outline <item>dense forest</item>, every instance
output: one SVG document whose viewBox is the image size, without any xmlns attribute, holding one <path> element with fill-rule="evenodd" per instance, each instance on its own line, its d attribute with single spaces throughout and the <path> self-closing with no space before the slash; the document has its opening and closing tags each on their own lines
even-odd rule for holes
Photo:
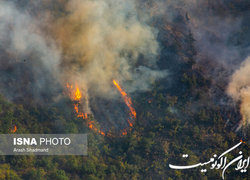
<svg viewBox="0 0 250 180">
<path fill-rule="evenodd" d="M 194 31 L 189 26 L 191 15 L 176 7 L 171 21 L 166 16 L 157 16 L 148 24 L 158 30 L 157 39 L 161 48 L 157 60 L 157 66 L 162 70 L 168 70 L 168 76 L 157 79 L 147 90 L 139 91 L 128 91 L 137 114 L 132 129 L 125 135 L 103 136 L 89 128 L 85 120 L 77 116 L 74 110 L 74 102 L 70 97 L 66 96 L 64 86 L 53 92 L 47 92 L 39 97 L 45 100 L 35 100 L 28 90 L 33 80 L 28 72 L 18 73 L 11 67 L 0 62 L 0 76 L 5 77 L 0 83 L 6 89 L 0 91 L 0 133 L 4 134 L 13 133 L 12 129 L 17 126 L 16 134 L 67 134 L 88 133 L 88 156 L 0 156 L 0 179 L 9 179 L 13 180 L 30 179 L 38 180 L 49 179 L 57 180 L 82 179 L 96 180 L 101 179 L 119 180 L 124 179 L 163 179 L 172 180 L 221 179 L 222 170 L 208 169 L 207 173 L 201 173 L 199 167 L 187 170 L 175 170 L 170 168 L 168 164 L 183 165 L 191 165 L 201 162 L 206 162 L 215 154 L 220 154 L 241 141 L 245 142 L 239 148 L 247 158 L 249 154 L 249 127 L 243 127 L 237 130 L 242 117 L 240 110 L 240 102 L 234 102 L 226 92 L 227 87 L 232 71 L 227 70 L 225 66 L 216 65 L 211 57 L 202 56 Z M 231 15 L 235 17 L 243 17 L 239 29 L 228 36 L 226 43 L 240 50 L 242 57 L 247 57 L 250 33 L 249 15 L 250 5 L 248 1 L 226 1 L 206 1 L 208 11 L 218 15 L 218 17 Z M 227 169 L 225 179 L 241 179 L 248 180 L 249 172 L 243 173 L 235 170 L 235 164 Z M 151 13 L 156 13 L 158 8 L 154 8 L 151 1 L 140 1 L 141 6 L 149 8 Z M 14 66 L 20 69 L 30 70 L 24 66 L 26 62 L 22 58 L 22 62 L 15 62 Z M 16 75 L 26 78 L 23 82 L 24 86 L 16 85 L 20 79 L 15 79 Z M 227 156 L 231 160 L 237 156 L 238 150 Z M 12 98 L 8 97 L 14 92 L 22 95 Z M 55 11 L 61 11 L 60 6 L 50 7 Z M 98 124 L 98 120 L 93 114 L 90 119 Z M 54 93 L 61 94 L 60 98 L 53 99 Z M 23 7 L 28 6 L 26 1 L 20 1 Z M 189 154 L 188 158 L 182 158 L 182 154 Z M 98 127 L 104 125 L 103 120 Z M 51 84 L 44 89 L 50 89 Z M 125 92 L 128 86 L 124 85 Z M 128 111 L 125 106 L 123 111 Z M 119 101 L 123 102 L 121 96 Z M 23 95 L 24 90 L 27 94 Z"/>
</svg>

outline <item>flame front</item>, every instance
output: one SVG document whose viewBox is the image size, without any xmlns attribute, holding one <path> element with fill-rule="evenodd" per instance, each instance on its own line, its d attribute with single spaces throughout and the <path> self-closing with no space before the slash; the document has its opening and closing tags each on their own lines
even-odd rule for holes
<svg viewBox="0 0 250 180">
<path fill-rule="evenodd" d="M 17 126 L 15 125 L 13 129 L 10 130 L 11 133 L 15 133 L 17 130 Z"/>
<path fill-rule="evenodd" d="M 129 108 L 130 112 L 131 119 L 134 120 L 136 119 L 136 112 L 134 108 L 132 107 L 132 103 L 131 99 L 127 94 L 114 79 L 113 82 L 113 83 L 120 93 L 121 94 L 124 101 L 128 108 Z M 133 127 L 133 123 L 128 119 L 128 123 L 130 127 Z M 122 133 L 122 135 L 126 135 L 127 133 L 127 132 L 125 129 Z"/>
<path fill-rule="evenodd" d="M 114 79 L 113 82 L 113 83 L 119 91 L 122 96 L 123 99 L 125 103 L 128 107 L 132 116 L 133 119 L 136 119 L 136 112 L 134 108 L 132 107 L 132 103 L 131 99 L 127 94 L 119 85 Z"/>
<path fill-rule="evenodd" d="M 74 100 L 80 101 L 78 100 L 80 100 L 82 96 L 80 91 L 78 87 L 76 89 L 75 96 Z"/>
<path fill-rule="evenodd" d="M 70 96 L 71 98 L 74 102 L 74 109 L 77 116 L 78 117 L 84 119 L 82 120 L 86 120 L 86 122 L 89 128 L 98 133 L 104 136 L 106 135 L 108 136 L 112 136 L 112 133 L 110 132 L 105 133 L 98 128 L 97 127 L 95 124 L 95 122 L 89 118 L 87 113 L 80 112 L 79 108 L 80 102 L 82 98 L 82 94 L 80 90 L 76 84 L 76 88 L 74 89 L 72 85 L 67 84 L 67 87 L 70 92 Z M 130 113 L 129 112 L 130 118 L 128 121 L 129 127 L 122 130 L 120 134 L 123 135 L 127 135 L 127 133 L 133 126 L 133 125 L 132 121 L 136 119 L 136 112 L 134 108 L 132 107 L 132 103 L 131 99 L 127 94 L 114 79 L 113 82 L 113 83 L 120 93 L 125 103 L 129 109 Z"/>
<path fill-rule="evenodd" d="M 70 96 L 71 98 L 74 102 L 74 109 L 77 116 L 77 117 L 81 118 L 86 121 L 88 127 L 94 131 L 104 136 L 105 136 L 105 133 L 97 128 L 94 122 L 95 121 L 93 121 L 88 118 L 88 114 L 86 113 L 84 113 L 79 110 L 80 102 L 82 98 L 82 94 L 80 90 L 76 84 L 76 86 L 75 90 L 74 90 L 72 85 L 67 84 L 67 87 L 70 92 Z"/>
</svg>

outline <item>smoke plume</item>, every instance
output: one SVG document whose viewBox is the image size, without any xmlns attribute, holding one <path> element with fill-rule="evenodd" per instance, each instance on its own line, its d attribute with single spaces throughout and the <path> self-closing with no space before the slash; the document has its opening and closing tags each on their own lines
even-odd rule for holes
<svg viewBox="0 0 250 180">
<path fill-rule="evenodd" d="M 43 101 L 49 96 L 50 92 L 57 92 L 58 88 L 57 80 L 59 72 L 60 56 L 60 52 L 53 40 L 46 38 L 45 34 L 41 31 L 39 21 L 31 17 L 27 12 L 17 9 L 14 4 L 1 1 L 0 4 L 0 50 L 1 53 L 0 58 L 0 73 L 1 77 L 0 82 L 1 87 L 0 92 L 11 100 L 27 97 L 39 101 Z"/>
<path fill-rule="evenodd" d="M 34 99 L 39 102 L 45 99 L 55 100 L 67 83 L 79 88 L 83 94 L 86 111 L 98 113 L 104 103 L 106 108 L 110 108 L 109 102 L 113 101 L 112 107 L 116 106 L 116 102 L 122 100 L 112 82 L 113 79 L 117 80 L 124 90 L 131 95 L 136 92 L 148 90 L 156 80 L 167 76 L 168 71 L 162 69 L 169 68 L 172 83 L 180 72 L 181 66 L 191 60 L 195 60 L 200 67 L 205 67 L 203 73 L 212 79 L 212 87 L 222 86 L 222 93 L 229 82 L 228 91 L 235 101 L 241 102 L 241 111 L 243 118 L 243 124 L 249 124 L 249 114 L 247 113 L 249 94 L 247 77 L 243 78 L 249 66 L 247 60 L 242 64 L 242 60 L 249 56 L 249 6 L 249 1 L 245 0 L 233 1 L 218 0 L 214 1 L 180 0 L 175 1 L 165 0 L 150 1 L 138 0 L 74 0 L 38 1 L 34 2 L 28 1 L 9 2 L 1 1 L 0 6 L 0 76 L 0 93 L 12 100 L 24 97 Z M 234 73 L 235 69 L 241 64 L 241 68 Z"/>
<path fill-rule="evenodd" d="M 242 121 L 241 125 L 246 126 L 250 124 L 250 77 L 250 57 L 248 57 L 241 65 L 239 69 L 235 71 L 235 72 L 232 76 L 231 81 L 228 86 L 227 92 L 235 101 L 240 102 L 240 111 L 242 115 Z"/>
<path fill-rule="evenodd" d="M 130 92 L 138 90 L 146 90 L 153 81 L 158 77 L 165 75 L 166 73 L 157 71 L 156 61 L 159 48 L 158 44 L 155 38 L 157 34 L 156 30 L 149 26 L 144 22 L 139 21 L 134 1 L 131 0 L 127 1 L 115 0 L 103 1 L 92 1 L 88 0 L 84 1 L 74 0 L 64 5 L 67 12 L 59 17 L 54 19 L 51 28 L 56 40 L 61 47 L 64 55 L 62 59 L 62 68 L 64 72 L 65 79 L 69 79 L 70 83 L 78 83 L 81 88 L 87 88 L 92 94 L 110 98 L 114 96 L 114 88 L 112 84 L 112 79 L 118 79 L 126 88 Z M 125 84 L 130 81 L 130 84 Z"/>
<path fill-rule="evenodd" d="M 16 101 L 20 99 L 26 100 L 31 99 L 36 102 L 40 102 L 45 101 L 50 102 L 59 98 L 62 94 L 62 89 L 68 87 L 79 87 L 83 95 L 82 104 L 83 112 L 99 114 L 103 116 L 100 109 L 104 107 L 108 108 L 117 106 L 121 107 L 121 97 L 112 82 L 115 78 L 128 93 L 148 90 L 151 85 L 157 79 L 167 76 L 167 71 L 160 71 L 157 65 L 158 55 L 160 51 L 159 45 L 156 39 L 158 31 L 148 24 L 150 17 L 141 11 L 139 13 L 136 1 L 132 0 L 125 1 L 119 0 L 109 0 L 105 1 L 97 0 L 73 0 L 71 1 L 61 1 L 45 2 L 41 1 L 28 3 L 20 2 L 10 2 L 2 1 L 0 4 L 0 43 L 1 59 L 0 63 L 1 85 L 0 92 L 9 99 Z M 114 125 L 117 118 L 126 117 L 124 121 L 127 119 L 127 112 L 124 108 L 117 108 L 118 113 L 114 113 L 107 118 Z M 108 102 L 113 100 L 113 104 Z M 139 17 L 143 15 L 144 19 Z"/>
<path fill-rule="evenodd" d="M 72 1 L 61 1 L 60 10 L 48 8 L 40 1 L 41 7 L 33 3 L 31 4 L 38 9 L 37 16 L 32 17 L 29 13 L 30 7 L 22 8 L 17 8 L 14 4 L 1 2 L 1 39 L 0 39 L 2 50 L 9 54 L 4 59 L 10 63 L 15 56 L 15 63 L 28 59 L 31 64 L 29 64 L 29 70 L 36 74 L 34 78 L 37 86 L 37 91 L 46 86 L 47 80 L 42 79 L 51 74 L 63 87 L 68 82 L 71 84 L 76 84 L 85 91 L 100 96 L 107 98 L 113 97 L 115 93 L 112 83 L 112 79 L 118 79 L 129 92 L 140 90 L 147 90 L 150 85 L 155 79 L 165 76 L 167 72 L 160 72 L 156 65 L 159 48 L 158 44 L 156 40 L 157 31 L 153 28 L 146 24 L 144 20 L 139 20 L 136 8 L 135 2 L 131 0 L 125 2 L 120 0 L 118 1 L 111 0 L 107 1 L 74 0 Z M 42 20 L 38 18 L 47 16 Z"/>
</svg>

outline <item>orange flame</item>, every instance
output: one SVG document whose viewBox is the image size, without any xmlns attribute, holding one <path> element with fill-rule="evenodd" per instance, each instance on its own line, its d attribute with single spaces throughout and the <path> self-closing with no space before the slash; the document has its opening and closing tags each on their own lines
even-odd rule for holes
<svg viewBox="0 0 250 180">
<path fill-rule="evenodd" d="M 78 105 L 79 104 L 74 104 L 74 108 L 76 113 L 78 113 L 79 112 Z"/>
<path fill-rule="evenodd" d="M 130 115 L 132 120 L 135 120 L 136 118 L 136 112 L 134 108 L 132 107 L 132 103 L 131 99 L 127 94 L 114 79 L 113 82 L 113 83 L 116 87 L 122 96 L 123 99 L 125 103 L 128 107 L 130 111 Z M 131 129 L 133 127 L 133 123 L 129 120 L 131 119 L 128 119 L 128 123 Z M 127 135 L 128 130 L 126 129 L 124 129 L 121 134 L 123 135 Z M 130 128 L 129 130 L 131 130 Z"/>
<path fill-rule="evenodd" d="M 80 112 L 79 107 L 79 106 L 82 96 L 80 89 L 79 89 L 77 85 L 75 91 L 71 92 L 71 96 L 72 100 L 74 100 L 75 101 L 73 105 L 74 105 L 74 109 L 77 116 L 78 117 L 84 119 L 82 120 L 86 120 L 86 122 L 89 128 L 98 133 L 104 136 L 105 136 L 105 133 L 97 128 L 94 123 L 94 121 L 92 121 L 88 118 L 88 114 L 86 113 Z M 71 91 L 72 91 L 73 87 L 72 85 L 67 84 L 67 88 Z"/>
<path fill-rule="evenodd" d="M 127 135 L 127 132 L 125 131 L 121 133 L 123 134 L 121 135 Z"/>
<path fill-rule="evenodd" d="M 15 133 L 17 130 L 17 126 L 15 125 L 13 129 L 10 130 L 11 133 Z"/>
<path fill-rule="evenodd" d="M 113 82 L 113 83 L 119 91 L 122 96 L 123 99 L 125 103 L 128 107 L 129 108 L 132 115 L 133 119 L 136 119 L 136 112 L 134 108 L 132 107 L 132 103 L 131 99 L 127 94 L 119 85 L 114 79 Z"/>
<path fill-rule="evenodd" d="M 78 117 L 84 119 L 82 120 L 86 120 L 86 122 L 89 128 L 98 133 L 104 136 L 106 135 L 111 137 L 113 133 L 109 132 L 106 133 L 97 128 L 94 122 L 88 118 L 88 114 L 87 113 L 83 113 L 79 111 L 79 106 L 82 95 L 80 89 L 76 86 L 75 92 L 74 90 L 72 93 L 73 87 L 74 86 L 67 84 L 67 88 L 70 90 L 71 94 L 71 98 L 75 101 L 74 104 L 74 109 L 77 116 Z M 113 83 L 120 93 L 125 103 L 128 107 L 130 111 L 130 115 L 132 120 L 135 120 L 136 118 L 136 112 L 134 108 L 132 107 L 132 103 L 131 99 L 127 94 L 114 79 L 113 82 Z M 128 123 L 130 128 L 126 128 L 121 131 L 121 135 L 127 135 L 128 131 L 130 131 L 133 126 L 133 124 L 130 119 L 128 119 Z"/>
<path fill-rule="evenodd" d="M 76 89 L 74 100 L 80 101 L 78 100 L 80 100 L 82 96 L 80 91 L 78 87 Z"/>
<path fill-rule="evenodd" d="M 87 119 L 88 117 L 87 113 L 80 113 L 76 116 L 78 117 L 82 117 L 83 119 Z"/>
<path fill-rule="evenodd" d="M 247 143 L 241 139 L 240 142 L 245 143 Z"/>
</svg>

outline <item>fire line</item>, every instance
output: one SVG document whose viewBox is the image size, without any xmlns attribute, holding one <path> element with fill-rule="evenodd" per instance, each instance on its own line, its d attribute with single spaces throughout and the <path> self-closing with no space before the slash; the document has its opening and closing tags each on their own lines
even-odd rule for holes
<svg viewBox="0 0 250 180">
<path fill-rule="evenodd" d="M 110 132 L 106 133 L 102 131 L 96 126 L 94 121 L 93 121 L 89 118 L 87 113 L 80 112 L 79 107 L 82 96 L 80 89 L 79 89 L 77 85 L 74 91 L 73 88 L 73 86 L 68 84 L 67 83 L 67 87 L 70 92 L 71 96 L 70 94 L 71 99 L 74 101 L 74 109 L 77 116 L 77 117 L 81 118 L 86 121 L 88 127 L 94 131 L 104 136 L 111 136 L 111 134 Z M 120 93 L 122 97 L 122 98 L 129 109 L 130 113 L 129 112 L 130 117 L 131 118 L 127 120 L 129 125 L 129 127 L 125 128 L 122 130 L 121 131 L 121 135 L 127 135 L 128 131 L 133 127 L 133 122 L 136 118 L 136 112 L 134 108 L 132 106 L 132 101 L 130 97 L 127 94 L 121 87 L 116 80 L 112 80 L 114 85 Z"/>
<path fill-rule="evenodd" d="M 17 126 L 15 125 L 13 129 L 10 130 L 11 133 L 15 133 L 17 130 Z"/>
</svg>

